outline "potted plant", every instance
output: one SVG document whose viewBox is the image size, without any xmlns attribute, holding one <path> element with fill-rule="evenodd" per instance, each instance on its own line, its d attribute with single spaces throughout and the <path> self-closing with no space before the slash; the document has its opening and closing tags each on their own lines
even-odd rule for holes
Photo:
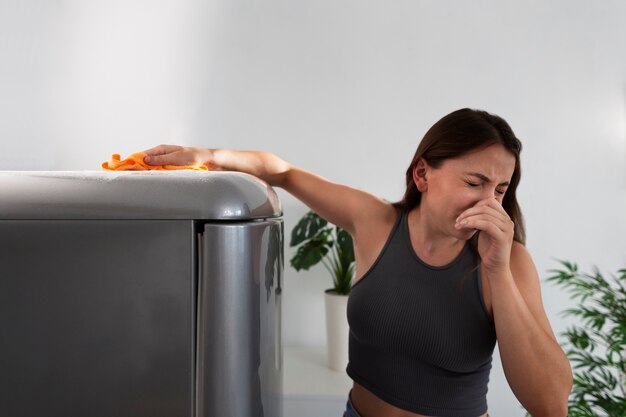
<svg viewBox="0 0 626 417">
<path fill-rule="evenodd" d="M 352 237 L 343 229 L 337 226 L 332 226 L 312 211 L 308 211 L 297 224 L 292 231 L 290 247 L 298 246 L 297 252 L 290 261 L 291 265 L 298 271 L 305 270 L 321 262 L 330 274 L 333 280 L 333 287 L 325 290 L 326 325 L 328 362 L 329 368 L 339 371 L 344 371 L 348 361 L 348 341 L 347 302 L 355 269 L 355 262 Z"/>
<path fill-rule="evenodd" d="M 559 260 L 564 268 L 548 271 L 555 273 L 546 280 L 555 282 L 568 290 L 574 299 L 579 299 L 578 305 L 563 312 L 563 316 L 577 316 L 580 320 L 580 325 L 570 327 L 560 336 L 565 336 L 566 341 L 562 346 L 573 366 L 573 387 L 568 404 L 568 417 L 587 417 L 596 416 L 619 417 L 626 416 L 626 268 L 618 270 L 619 276 L 607 281 L 595 266 L 593 274 L 579 272 L 576 264 Z"/>
</svg>

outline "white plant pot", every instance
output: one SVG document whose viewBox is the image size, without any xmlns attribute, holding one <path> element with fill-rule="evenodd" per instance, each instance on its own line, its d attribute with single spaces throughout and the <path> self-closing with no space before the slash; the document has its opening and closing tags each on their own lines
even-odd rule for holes
<svg viewBox="0 0 626 417">
<path fill-rule="evenodd" d="M 326 290 L 325 295 L 326 324 L 327 340 L 327 356 L 329 368 L 336 371 L 345 372 L 348 362 L 348 342 L 349 328 L 347 318 L 347 306 L 348 296 L 336 294 L 333 290 Z"/>
</svg>

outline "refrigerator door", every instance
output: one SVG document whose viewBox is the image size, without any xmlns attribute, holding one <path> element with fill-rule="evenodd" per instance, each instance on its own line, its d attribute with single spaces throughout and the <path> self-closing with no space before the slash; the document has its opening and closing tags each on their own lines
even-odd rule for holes
<svg viewBox="0 0 626 417">
<path fill-rule="evenodd" d="M 47 220 L 0 221 L 0 416 L 23 417 L 86 417 L 191 416 L 193 412 L 195 302 L 194 261 L 195 236 L 193 221 Z"/>
<path fill-rule="evenodd" d="M 265 221 L 221 223 L 205 223 L 200 247 L 201 259 L 198 295 L 198 322 L 197 417 L 282 417 L 281 397 L 282 387 L 281 312 L 281 291 L 283 267 L 283 222 L 279 219 L 269 219 Z"/>
</svg>

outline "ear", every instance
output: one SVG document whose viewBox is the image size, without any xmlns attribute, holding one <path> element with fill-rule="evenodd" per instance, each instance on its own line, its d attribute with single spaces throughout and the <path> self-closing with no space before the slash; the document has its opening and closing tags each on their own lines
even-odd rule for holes
<svg viewBox="0 0 626 417">
<path fill-rule="evenodd" d="M 427 177 L 427 172 L 429 168 L 428 165 L 424 159 L 420 157 L 418 161 L 413 170 L 413 180 L 416 185 L 417 189 L 421 192 L 425 192 L 428 188 Z"/>
</svg>

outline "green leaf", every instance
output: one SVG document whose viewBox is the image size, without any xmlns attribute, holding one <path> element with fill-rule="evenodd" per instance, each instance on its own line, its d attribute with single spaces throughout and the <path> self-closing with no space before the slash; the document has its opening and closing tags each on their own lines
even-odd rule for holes
<svg viewBox="0 0 626 417">
<path fill-rule="evenodd" d="M 561 344 L 575 371 L 572 391 L 569 400 L 569 417 L 589 417 L 593 416 L 612 417 L 626 417 L 626 394 L 620 386 L 620 377 L 626 370 L 626 289 L 622 283 L 626 281 L 626 269 L 619 269 L 620 277 L 612 275 L 605 278 L 594 265 L 592 274 L 579 272 L 576 264 L 559 260 L 564 269 L 549 270 L 551 274 L 546 280 L 566 288 L 570 294 L 572 299 L 577 301 L 576 307 L 567 309 L 560 314 L 578 317 L 582 326 L 572 327 L 560 335 L 567 338 L 566 342 Z"/>
<path fill-rule="evenodd" d="M 337 226 L 333 228 L 327 226 L 329 223 L 310 210 L 298 223 L 292 231 L 290 246 L 299 246 L 297 251 L 290 261 L 291 265 L 298 271 L 303 269 L 307 270 L 314 265 L 321 262 L 333 277 L 334 290 L 340 294 L 349 294 L 355 269 L 355 262 L 353 240 L 349 233 Z"/>
<path fill-rule="evenodd" d="M 339 227 L 336 227 L 336 241 L 334 259 L 336 264 L 335 273 L 335 290 L 340 294 L 349 294 L 354 274 L 355 263 L 353 241 L 351 235 L 343 229 Z"/>
<path fill-rule="evenodd" d="M 309 211 L 297 224 L 292 231 L 290 246 L 291 248 L 307 240 L 314 238 L 328 223 L 328 222 L 320 217 L 314 211 Z"/>
<path fill-rule="evenodd" d="M 298 248 L 297 252 L 290 261 L 291 265 L 298 271 L 302 269 L 307 270 L 314 265 L 321 261 L 328 252 L 329 250 L 329 245 L 326 234 L 322 234 L 322 235 L 308 241 Z"/>
<path fill-rule="evenodd" d="M 351 236 L 348 232 L 341 228 L 337 227 L 337 241 L 338 247 L 337 247 L 341 262 L 348 265 L 355 261 L 353 241 Z"/>
</svg>

